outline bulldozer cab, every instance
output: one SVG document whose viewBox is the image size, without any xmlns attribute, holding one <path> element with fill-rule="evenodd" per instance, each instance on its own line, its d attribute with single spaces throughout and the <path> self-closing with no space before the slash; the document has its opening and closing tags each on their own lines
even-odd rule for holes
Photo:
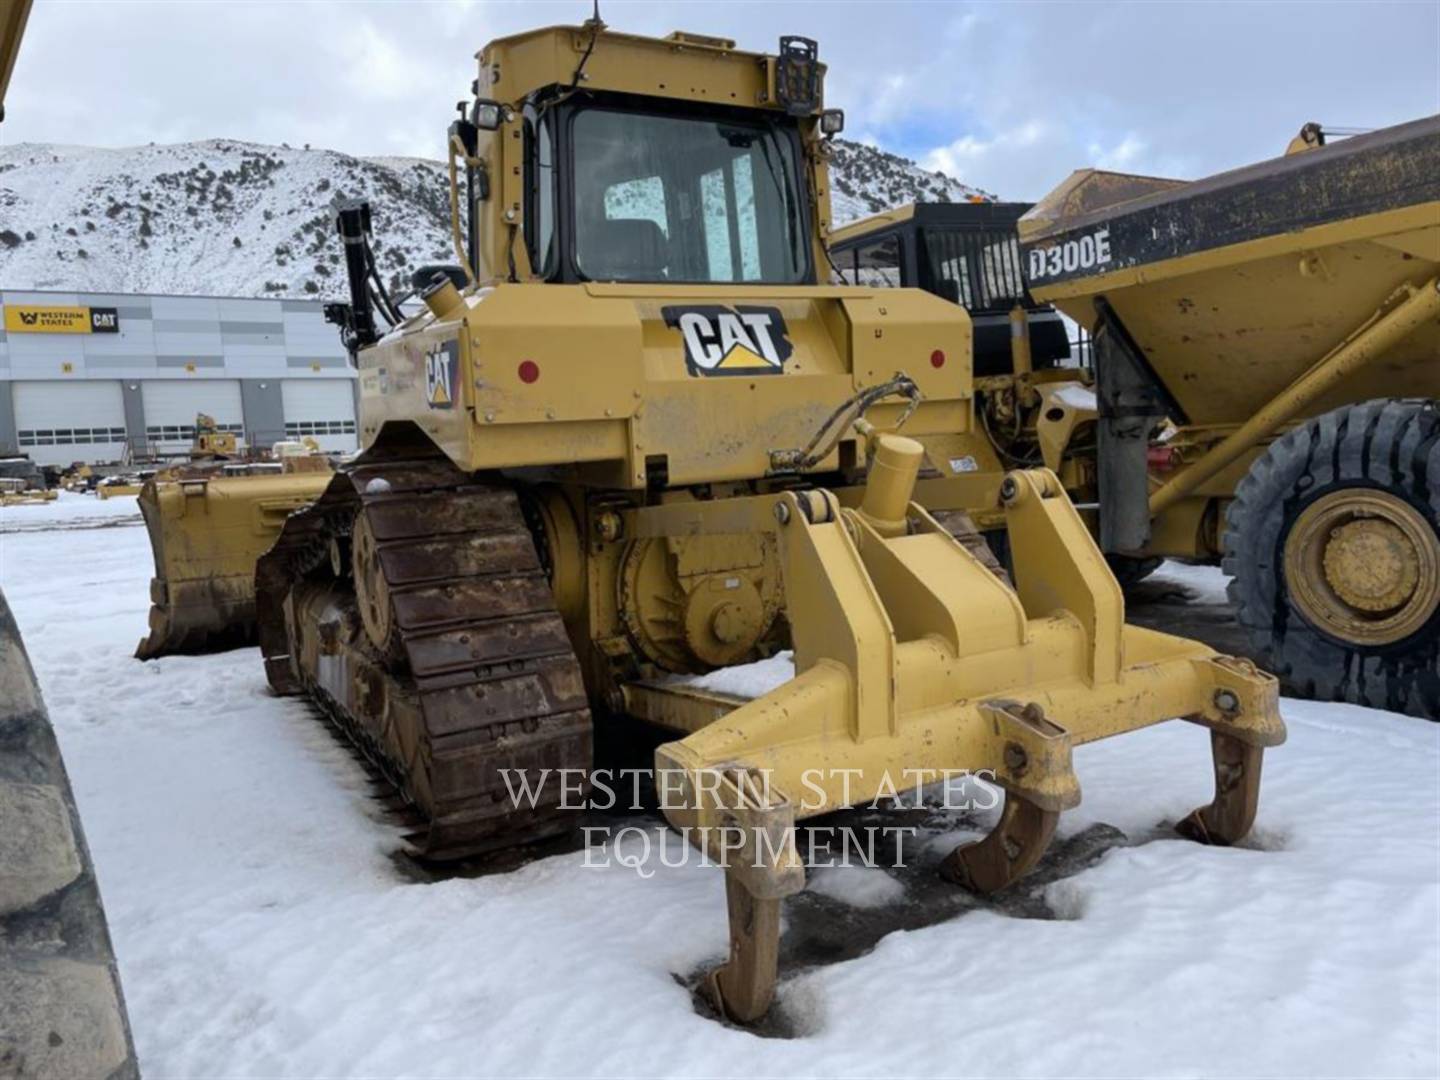
<svg viewBox="0 0 1440 1080">
<path fill-rule="evenodd" d="M 982 378 L 1013 373 L 1011 313 L 1018 307 L 1024 311 L 1028 323 L 1032 362 L 1037 369 L 1062 365 L 1071 355 L 1067 329 L 1058 311 L 1030 295 L 1022 271 L 1016 223 L 1031 207 L 1029 203 L 912 204 L 866 218 L 835 231 L 830 242 L 831 258 L 847 283 L 873 288 L 919 287 L 968 310 L 974 329 L 974 374 Z"/>
<path fill-rule="evenodd" d="M 829 227 L 822 137 L 840 130 L 840 114 L 822 109 L 823 68 L 814 41 L 785 37 L 776 56 L 739 51 L 729 39 L 676 32 L 662 40 L 618 33 L 593 20 L 579 27 L 552 27 L 494 41 L 481 52 L 475 102 L 451 128 L 451 152 L 463 169 L 468 237 L 455 250 L 477 281 L 814 284 L 824 256 L 814 239 Z"/>
<path fill-rule="evenodd" d="M 724 107 L 675 105 L 629 95 L 595 94 L 571 99 L 543 112 L 527 104 L 529 147 L 525 239 L 535 276 L 548 281 L 808 284 L 814 281 L 803 186 L 804 153 L 795 119 Z M 555 183 L 557 161 L 569 162 L 562 183 Z"/>
</svg>

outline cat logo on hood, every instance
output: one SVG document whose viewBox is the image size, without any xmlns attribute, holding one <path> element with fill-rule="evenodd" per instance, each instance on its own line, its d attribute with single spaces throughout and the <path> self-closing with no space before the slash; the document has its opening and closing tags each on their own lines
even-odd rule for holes
<svg viewBox="0 0 1440 1080">
<path fill-rule="evenodd" d="M 784 319 L 778 308 L 738 305 L 732 308 L 718 305 L 664 306 L 661 311 L 666 326 L 679 331 L 683 340 L 687 369 L 691 375 L 706 376 L 779 374 L 793 351 Z"/>
</svg>

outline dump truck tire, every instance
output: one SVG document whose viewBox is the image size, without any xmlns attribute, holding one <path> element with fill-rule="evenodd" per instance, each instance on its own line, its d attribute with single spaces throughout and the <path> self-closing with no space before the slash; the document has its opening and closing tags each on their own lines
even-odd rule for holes
<svg viewBox="0 0 1440 1080">
<path fill-rule="evenodd" d="M 0 1078 L 91 1077 L 125 1080 L 139 1075 L 115 959 L 92 862 L 60 751 L 13 616 L 0 591 Z"/>
<path fill-rule="evenodd" d="M 1230 577 L 1229 597 L 1258 654 L 1292 692 L 1315 699 L 1344 701 L 1440 720 L 1440 410 L 1434 400 L 1393 399 L 1369 401 L 1336 409 L 1304 423 L 1274 442 L 1248 471 L 1227 511 L 1223 568 Z"/>
<path fill-rule="evenodd" d="M 1127 591 L 1152 575 L 1165 561 L 1160 557 L 1138 557 L 1106 553 L 1105 558 L 1108 566 L 1123 590 Z M 1008 532 L 1002 529 L 981 533 L 1004 579 L 1008 584 L 1013 578 L 1013 563 Z"/>
<path fill-rule="evenodd" d="M 1128 590 L 1153 574 L 1162 564 L 1164 560 L 1159 557 L 1139 557 L 1111 554 L 1106 554 L 1106 560 L 1117 581 L 1124 590 Z"/>
</svg>

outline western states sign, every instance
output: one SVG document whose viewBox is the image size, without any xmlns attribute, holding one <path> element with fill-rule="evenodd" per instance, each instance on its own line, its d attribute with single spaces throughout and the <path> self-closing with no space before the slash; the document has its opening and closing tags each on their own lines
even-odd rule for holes
<svg viewBox="0 0 1440 1080">
<path fill-rule="evenodd" d="M 118 314 L 115 308 L 66 305 L 54 306 L 6 305 L 4 309 L 4 326 L 7 333 L 57 333 L 61 334 L 118 333 Z"/>
</svg>

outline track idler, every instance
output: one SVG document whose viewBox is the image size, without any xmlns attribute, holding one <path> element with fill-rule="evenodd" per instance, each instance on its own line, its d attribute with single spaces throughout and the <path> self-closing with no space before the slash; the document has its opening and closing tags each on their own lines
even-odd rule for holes
<svg viewBox="0 0 1440 1080">
<path fill-rule="evenodd" d="M 432 862 L 489 854 L 567 834 L 578 822 L 559 783 L 544 786 L 535 801 L 512 798 L 510 779 L 588 770 L 591 764 L 591 722 L 580 668 L 512 484 L 474 479 L 428 448 L 401 445 L 347 464 L 313 506 L 288 518 L 278 539 L 256 566 L 258 623 L 267 677 L 277 694 L 307 694 L 364 757 L 399 790 L 425 823 L 412 837 L 412 853 Z"/>
</svg>

